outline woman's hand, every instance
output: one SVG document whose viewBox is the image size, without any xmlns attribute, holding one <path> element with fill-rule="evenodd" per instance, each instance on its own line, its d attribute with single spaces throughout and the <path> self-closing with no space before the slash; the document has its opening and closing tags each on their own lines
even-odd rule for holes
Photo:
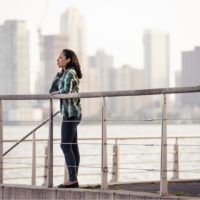
<svg viewBox="0 0 200 200">
<path fill-rule="evenodd" d="M 55 91 L 51 93 L 51 95 L 60 94 L 60 92 L 59 91 Z"/>
</svg>

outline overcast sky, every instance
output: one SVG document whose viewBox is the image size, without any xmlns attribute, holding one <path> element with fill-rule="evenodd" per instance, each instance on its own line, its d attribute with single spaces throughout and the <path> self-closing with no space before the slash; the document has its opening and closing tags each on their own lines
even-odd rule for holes
<svg viewBox="0 0 200 200">
<path fill-rule="evenodd" d="M 102 48 L 106 50 L 106 52 L 115 56 L 115 63 L 117 67 L 123 64 L 131 64 L 135 67 L 139 68 L 143 68 L 143 46 L 142 42 L 143 32 L 146 29 L 155 29 L 164 31 L 170 34 L 170 48 L 171 56 L 170 63 L 171 69 L 180 69 L 181 65 L 181 51 L 192 50 L 196 46 L 200 45 L 200 27 L 199 23 L 200 17 L 200 0 L 0 0 L 0 21 L 1 25 L 6 19 L 23 19 L 27 20 L 29 29 L 35 29 L 39 26 L 41 27 L 44 34 L 58 33 L 60 16 L 69 6 L 76 6 L 85 19 L 87 27 L 87 42 L 88 54 L 94 54 L 98 48 Z"/>
</svg>

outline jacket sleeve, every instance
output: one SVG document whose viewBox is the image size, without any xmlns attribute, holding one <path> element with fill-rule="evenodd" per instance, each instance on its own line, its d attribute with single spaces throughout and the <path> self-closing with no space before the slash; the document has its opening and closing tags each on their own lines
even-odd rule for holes
<svg viewBox="0 0 200 200">
<path fill-rule="evenodd" d="M 64 79 L 64 81 L 63 88 L 62 88 L 59 90 L 61 94 L 64 93 L 68 93 L 72 92 L 73 83 L 74 79 L 73 73 L 69 71 L 66 75 Z"/>
<path fill-rule="evenodd" d="M 49 93 L 51 93 L 55 91 L 58 91 L 59 90 L 58 86 L 59 82 L 59 80 L 62 75 L 60 72 L 58 72 L 55 77 L 52 83 L 51 87 L 49 91 Z"/>
</svg>

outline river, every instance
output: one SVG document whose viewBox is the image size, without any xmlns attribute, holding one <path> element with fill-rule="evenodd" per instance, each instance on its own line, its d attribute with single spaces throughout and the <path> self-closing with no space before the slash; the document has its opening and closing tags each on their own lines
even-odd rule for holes
<svg viewBox="0 0 200 200">
<path fill-rule="evenodd" d="M 122 124 L 124 125 L 110 124 L 107 127 L 107 137 L 132 137 L 136 139 L 120 140 L 118 141 L 120 154 L 119 157 L 119 181 L 134 181 L 155 180 L 159 180 L 160 176 L 159 172 L 160 168 L 160 140 L 152 137 L 161 137 L 161 124 L 154 124 L 149 123 L 145 124 Z M 167 131 L 168 137 L 199 137 L 199 138 L 179 139 L 179 171 L 180 169 L 179 177 L 183 179 L 200 178 L 200 125 L 198 124 L 169 124 L 167 127 Z M 89 141 L 81 140 L 84 138 L 94 138 L 101 137 L 101 124 L 80 124 L 78 130 L 81 159 L 79 174 L 79 180 L 80 184 L 96 183 L 100 183 L 101 177 L 101 156 L 101 145 L 99 141 L 93 140 Z M 31 163 L 32 143 L 28 142 L 24 142 L 20 144 L 5 157 L 4 162 L 4 182 L 9 183 L 30 184 L 31 182 L 30 175 L 31 177 Z M 3 129 L 4 135 L 4 140 L 14 139 L 19 140 L 35 127 L 35 125 L 5 125 Z M 56 185 L 63 182 L 63 177 L 64 171 L 63 167 L 64 161 L 59 145 L 59 141 L 54 141 L 54 184 Z M 44 149 L 47 143 L 43 141 L 37 141 L 36 146 L 36 150 L 38 158 L 36 163 L 37 167 L 37 185 L 43 184 L 44 166 Z M 175 140 L 173 139 L 168 139 L 168 177 L 170 180 L 173 176 L 173 157 Z M 108 142 L 108 152 L 109 182 L 112 178 L 111 174 L 112 170 L 112 149 L 115 142 L 113 139 Z M 44 139 L 48 138 L 48 124 L 36 132 L 36 139 Z M 57 123 L 54 127 L 54 138 L 60 138 L 60 124 Z M 4 143 L 4 152 L 14 144 L 12 143 Z M 24 157 L 21 159 L 18 157 Z"/>
</svg>

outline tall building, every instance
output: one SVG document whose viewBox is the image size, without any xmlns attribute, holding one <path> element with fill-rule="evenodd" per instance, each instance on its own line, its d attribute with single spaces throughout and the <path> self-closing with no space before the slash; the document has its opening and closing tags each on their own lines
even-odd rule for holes
<svg viewBox="0 0 200 200">
<path fill-rule="evenodd" d="M 90 73 L 91 73 L 88 67 L 87 53 L 86 42 L 86 31 L 85 20 L 83 16 L 80 13 L 78 9 L 74 7 L 71 7 L 65 11 L 61 16 L 60 29 L 60 33 L 66 36 L 67 38 L 67 48 L 71 49 L 76 53 L 80 63 L 83 76 L 81 80 L 80 88 L 80 92 L 86 92 L 90 91 L 91 86 L 91 82 L 89 81 L 88 77 L 90 77 Z M 82 103 L 83 115 L 89 117 L 91 114 L 91 110 L 88 104 L 90 100 L 88 99 L 82 99 Z"/>
<path fill-rule="evenodd" d="M 145 88 L 162 88 L 169 87 L 169 35 L 166 33 L 157 31 L 149 30 L 145 30 L 143 39 L 144 45 L 144 60 L 145 80 Z"/>
<path fill-rule="evenodd" d="M 112 77 L 112 81 L 114 80 L 115 88 L 115 90 L 136 90 L 143 89 L 144 87 L 144 71 L 140 69 L 133 68 L 132 66 L 128 65 L 123 65 L 121 68 L 115 69 L 115 78 L 113 79 Z M 113 109 L 118 116 L 125 116 L 125 117 L 129 116 L 134 115 L 134 112 L 138 110 L 145 105 L 145 98 L 144 96 L 134 97 L 129 96 L 127 97 L 118 97 L 113 99 Z"/>
<path fill-rule="evenodd" d="M 27 30 L 25 21 L 10 20 L 4 22 L 4 24 L 0 26 L 0 72 L 1 70 L 0 77 L 0 94 L 26 94 L 30 92 L 30 78 L 29 71 L 30 73 L 29 62 L 29 34 Z"/>
<path fill-rule="evenodd" d="M 113 60 L 113 56 L 109 55 L 103 50 L 98 50 L 95 55 L 89 57 L 89 65 L 88 76 L 87 78 L 90 84 L 88 90 L 91 91 L 106 91 L 114 89 L 112 88 L 114 75 Z M 89 112 L 91 116 L 94 116 L 99 115 L 100 107 L 102 104 L 99 99 L 92 99 L 94 100 L 90 100 L 90 110 Z M 111 79 L 112 76 L 112 81 Z"/>
<path fill-rule="evenodd" d="M 192 51 L 188 51 L 182 52 L 182 81 L 181 81 L 183 87 L 196 86 L 200 85 L 200 81 L 199 77 L 200 71 L 200 47 L 194 47 L 196 48 Z M 197 100 L 200 98 L 200 94 L 198 93 L 188 93 L 190 94 L 186 94 L 182 95 L 182 101 L 183 105 L 191 106 L 192 107 L 196 105 L 200 105 L 200 102 Z"/>
<path fill-rule="evenodd" d="M 73 50 L 77 55 L 82 68 L 83 75 L 82 86 L 81 84 L 82 89 L 80 90 L 84 91 L 88 91 L 89 84 L 88 84 L 86 79 L 83 77 L 87 77 L 88 68 L 87 57 L 86 38 L 86 29 L 84 17 L 81 15 L 78 9 L 74 7 L 71 7 L 67 10 L 61 16 L 60 29 L 60 33 L 66 36 L 67 38 L 67 43 L 66 47 Z"/>
<path fill-rule="evenodd" d="M 96 73 L 98 74 L 96 78 L 96 90 L 101 91 L 112 90 L 111 83 L 112 85 L 111 77 L 113 77 L 112 75 L 114 64 L 114 60 L 112 55 L 108 55 L 104 50 L 98 50 L 94 56 L 90 56 L 89 59 L 89 65 L 92 69 L 96 69 Z"/>
<path fill-rule="evenodd" d="M 29 54 L 29 33 L 26 27 L 25 21 L 15 20 L 7 20 L 4 24 L 0 26 L 0 72 L 1 70 L 0 77 L 0 94 L 26 94 L 30 93 L 30 77 Z M 4 115 L 5 119 L 17 120 L 26 113 L 28 112 L 27 108 L 29 107 L 30 103 L 26 101 L 8 101 L 4 109 Z"/>
<path fill-rule="evenodd" d="M 41 56 L 40 54 L 41 60 L 41 66 L 38 72 L 38 80 L 36 83 L 36 89 L 37 93 L 48 93 L 52 82 L 56 74 L 60 69 L 58 69 L 57 64 L 57 59 L 62 49 L 66 48 L 67 42 L 66 36 L 62 35 L 47 35 L 45 36 L 41 36 L 41 42 L 40 46 L 41 50 Z"/>
</svg>

